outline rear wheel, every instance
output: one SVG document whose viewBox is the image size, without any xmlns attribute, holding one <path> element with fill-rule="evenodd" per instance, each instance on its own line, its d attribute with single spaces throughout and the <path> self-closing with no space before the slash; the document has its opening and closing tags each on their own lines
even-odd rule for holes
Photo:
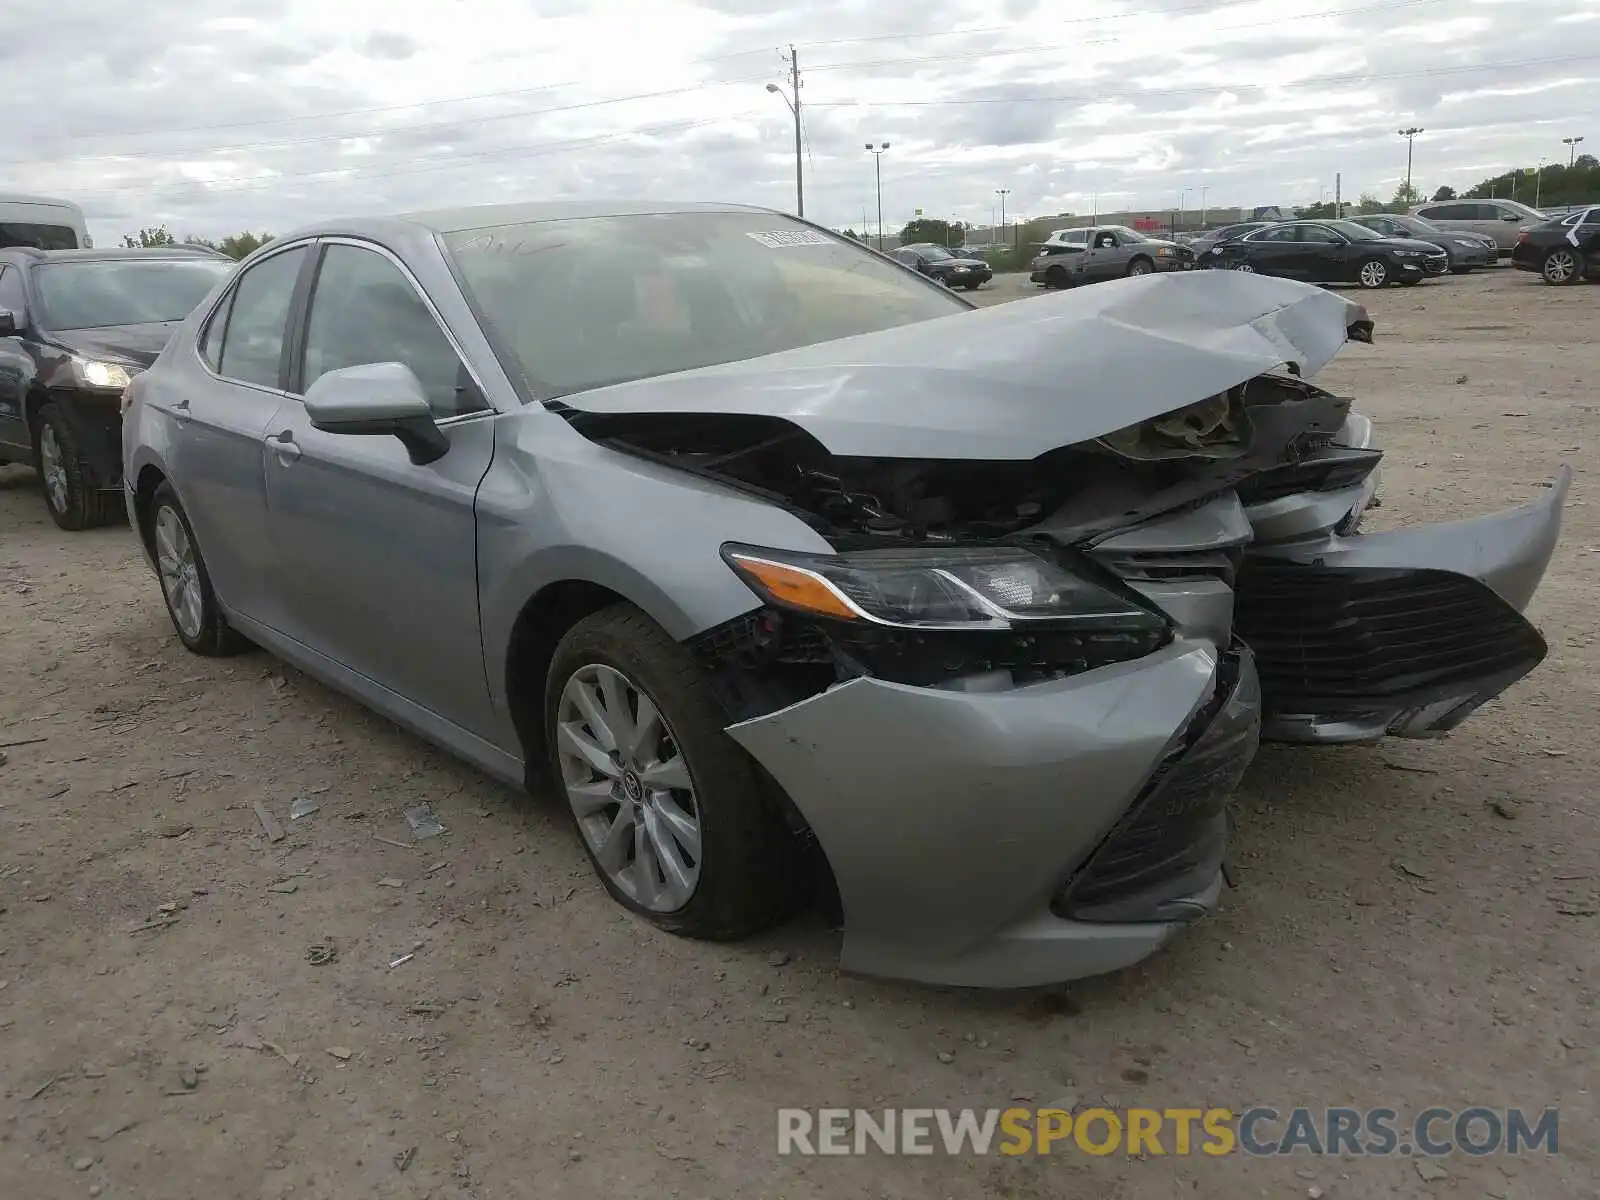
<svg viewBox="0 0 1600 1200">
<path fill-rule="evenodd" d="M 606 889 L 619 903 L 671 932 L 698 938 L 729 939 L 773 925 L 793 912 L 804 895 L 801 854 L 756 766 L 724 732 L 725 718 L 691 653 L 636 608 L 622 603 L 584 618 L 565 635 L 556 650 L 545 685 L 545 733 L 555 779 L 559 780 L 586 850 Z"/>
<path fill-rule="evenodd" d="M 1233 270 L 1244 273 L 1256 273 L 1253 265 L 1246 261 L 1240 261 L 1232 265 Z"/>
<path fill-rule="evenodd" d="M 1383 288 L 1389 281 L 1389 270 L 1386 263 L 1381 259 L 1373 258 L 1365 261 L 1359 266 L 1357 273 L 1357 281 L 1361 287 L 1369 289 Z"/>
<path fill-rule="evenodd" d="M 1573 284 L 1582 276 L 1581 265 L 1575 251 L 1566 247 L 1559 247 L 1550 251 L 1545 257 L 1541 266 L 1541 275 L 1546 283 L 1559 286 Z"/>
<path fill-rule="evenodd" d="M 45 500 L 52 519 L 63 530 L 80 531 L 108 523 L 122 510 L 121 497 L 93 487 L 87 479 L 81 458 L 81 448 L 74 428 L 55 403 L 47 403 L 38 412 L 35 430 L 35 458 Z"/>
<path fill-rule="evenodd" d="M 1064 267 L 1054 266 L 1045 271 L 1045 282 L 1048 287 L 1059 288 L 1067 287 L 1069 281 L 1067 272 Z"/>
</svg>

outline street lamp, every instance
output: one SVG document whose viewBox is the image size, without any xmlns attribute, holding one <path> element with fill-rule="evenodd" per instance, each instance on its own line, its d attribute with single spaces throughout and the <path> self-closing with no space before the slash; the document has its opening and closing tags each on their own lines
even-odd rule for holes
<svg viewBox="0 0 1600 1200">
<path fill-rule="evenodd" d="M 1200 214 L 1199 223 L 1201 231 L 1205 230 L 1206 222 L 1207 209 L 1206 202 L 1206 194 L 1208 189 L 1208 185 L 1201 185 L 1199 189 L 1200 193 Z"/>
<path fill-rule="evenodd" d="M 792 100 L 778 84 L 768 83 L 765 88 L 768 92 L 779 95 L 791 112 L 794 125 L 795 177 L 797 216 L 803 217 L 802 132 L 799 95 L 797 89 Z"/>
<path fill-rule="evenodd" d="M 1189 189 L 1186 187 L 1179 190 L 1180 191 L 1176 215 L 1171 232 L 1175 239 L 1178 232 L 1178 225 L 1181 224 L 1187 192 Z"/>
<path fill-rule="evenodd" d="M 1569 149 L 1569 170 L 1574 165 L 1575 157 L 1575 146 L 1585 140 L 1583 136 L 1574 136 L 1561 139 L 1564 144 L 1568 145 Z"/>
<path fill-rule="evenodd" d="M 890 148 L 890 144 L 886 141 L 875 146 L 870 142 L 865 144 L 865 149 L 873 154 L 875 162 L 875 170 L 877 205 L 877 228 L 878 250 L 883 251 L 883 226 L 881 180 L 881 155 Z"/>
<path fill-rule="evenodd" d="M 1405 137 L 1408 143 L 1407 156 L 1407 167 L 1405 179 L 1405 189 L 1409 196 L 1411 192 L 1412 166 L 1412 150 L 1415 137 L 1426 131 L 1420 127 L 1408 127 L 1397 131 L 1399 135 Z"/>
<path fill-rule="evenodd" d="M 1009 193 L 1009 189 L 1001 188 L 995 190 L 995 194 L 999 197 L 1000 213 L 1001 241 L 1002 245 L 1006 244 L 1006 237 L 1005 198 Z"/>
</svg>

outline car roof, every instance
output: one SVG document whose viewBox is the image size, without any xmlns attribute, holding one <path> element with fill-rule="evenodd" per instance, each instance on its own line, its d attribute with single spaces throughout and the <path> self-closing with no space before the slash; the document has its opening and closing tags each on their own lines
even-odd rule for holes
<svg viewBox="0 0 1600 1200">
<path fill-rule="evenodd" d="M 328 220 L 297 229 L 276 240 L 283 241 L 295 238 L 344 235 L 379 239 L 403 231 L 445 234 L 498 226 L 604 217 L 707 213 L 787 215 L 766 207 L 710 202 L 592 201 L 557 201 L 460 207 Z"/>
<path fill-rule="evenodd" d="M 156 258 L 225 260 L 229 257 L 205 247 L 191 246 L 48 250 L 42 250 L 35 247 L 10 247 L 0 250 L 0 254 L 37 262 L 100 261 L 151 259 Z"/>
</svg>

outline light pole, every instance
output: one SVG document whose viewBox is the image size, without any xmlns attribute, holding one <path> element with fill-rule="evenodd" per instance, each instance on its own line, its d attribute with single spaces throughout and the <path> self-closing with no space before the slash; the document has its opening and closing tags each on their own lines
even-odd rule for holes
<svg viewBox="0 0 1600 1200">
<path fill-rule="evenodd" d="M 1199 222 L 1201 230 L 1204 231 L 1206 224 L 1207 207 L 1206 204 L 1206 194 L 1208 189 L 1208 185 L 1201 185 L 1199 189 L 1200 193 L 1200 215 Z"/>
<path fill-rule="evenodd" d="M 878 250 L 883 251 L 883 226 L 881 180 L 881 155 L 890 148 L 890 144 L 886 141 L 875 146 L 870 142 L 865 144 L 866 150 L 873 154 L 875 162 L 875 171 L 877 206 L 877 228 Z"/>
<path fill-rule="evenodd" d="M 1564 144 L 1568 145 L 1569 149 L 1569 170 L 1574 165 L 1575 157 L 1575 149 L 1576 145 L 1584 141 L 1584 137 L 1580 135 L 1561 139 Z"/>
<path fill-rule="evenodd" d="M 1171 233 L 1175 239 L 1178 232 L 1178 225 L 1181 224 L 1187 192 L 1189 189 L 1186 187 L 1180 190 L 1176 216 L 1175 216 Z"/>
<path fill-rule="evenodd" d="M 765 85 L 768 92 L 779 95 L 791 112 L 794 127 L 795 177 L 797 216 L 804 217 L 803 195 L 801 102 L 799 95 L 799 80 L 797 58 L 791 45 L 791 86 L 793 93 L 792 99 L 779 85 L 772 83 Z"/>
<path fill-rule="evenodd" d="M 1412 153 L 1414 138 L 1425 131 L 1422 127 L 1408 127 L 1397 131 L 1399 135 L 1405 137 L 1408 143 L 1407 156 L 1407 167 L 1405 179 L 1405 189 L 1408 195 L 1411 193 L 1412 165 Z"/>
<path fill-rule="evenodd" d="M 1001 238 L 1002 245 L 1006 244 L 1006 240 L 1005 231 L 1006 227 L 1005 210 L 1005 201 L 1006 197 L 1009 193 L 1009 189 L 1002 188 L 1000 189 L 995 189 L 995 194 L 999 197 Z"/>
<path fill-rule="evenodd" d="M 1534 208 L 1539 209 L 1540 199 L 1542 191 L 1542 176 L 1545 159 L 1541 154 L 1536 171 L 1536 191 Z"/>
</svg>

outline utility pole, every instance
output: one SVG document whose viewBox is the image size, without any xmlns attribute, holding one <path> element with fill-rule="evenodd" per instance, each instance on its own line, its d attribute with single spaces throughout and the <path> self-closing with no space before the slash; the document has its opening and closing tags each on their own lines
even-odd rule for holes
<svg viewBox="0 0 1600 1200">
<path fill-rule="evenodd" d="M 789 50 L 790 93 L 786 94 L 777 84 L 768 83 L 766 91 L 779 95 L 790 109 L 793 117 L 797 216 L 804 217 L 803 184 L 802 124 L 800 91 L 801 81 L 796 48 L 791 43 Z"/>
<path fill-rule="evenodd" d="M 1535 201 L 1533 207 L 1538 210 L 1540 203 L 1540 198 L 1542 191 L 1542 175 L 1545 162 L 1544 156 L 1540 156 L 1537 169 L 1536 182 L 1536 190 Z"/>
<path fill-rule="evenodd" d="M 870 142 L 865 144 L 866 150 L 874 155 L 877 205 L 877 238 L 879 251 L 883 251 L 883 224 L 881 178 L 881 155 L 890 148 L 890 144 L 886 140 L 876 147 Z"/>
<path fill-rule="evenodd" d="M 1425 131 L 1422 127 L 1408 127 L 1397 131 L 1399 135 L 1405 137 L 1408 143 L 1407 156 L 1407 166 L 1405 180 L 1405 188 L 1408 196 L 1411 192 L 1412 168 L 1412 154 L 1414 138 Z"/>
<path fill-rule="evenodd" d="M 995 194 L 999 197 L 1001 232 L 1001 241 L 1003 245 L 1006 242 L 1005 231 L 1006 224 L 1005 213 L 1005 198 L 1009 193 L 1009 189 L 1000 188 L 1002 189 L 995 189 Z"/>
<path fill-rule="evenodd" d="M 1341 197 L 1342 185 L 1342 173 L 1336 172 L 1335 188 L 1335 199 L 1334 203 L 1335 209 L 1335 219 L 1342 219 L 1342 201 Z"/>
<path fill-rule="evenodd" d="M 1569 170 L 1573 167 L 1575 159 L 1575 146 L 1585 140 L 1583 136 L 1564 137 L 1560 140 L 1569 147 Z"/>
<path fill-rule="evenodd" d="M 1200 230 L 1204 231 L 1206 224 L 1206 216 L 1207 212 L 1206 201 L 1206 194 L 1208 189 L 1208 185 L 1200 185 L 1199 189 L 1200 193 L 1200 211 L 1199 222 Z"/>
</svg>

